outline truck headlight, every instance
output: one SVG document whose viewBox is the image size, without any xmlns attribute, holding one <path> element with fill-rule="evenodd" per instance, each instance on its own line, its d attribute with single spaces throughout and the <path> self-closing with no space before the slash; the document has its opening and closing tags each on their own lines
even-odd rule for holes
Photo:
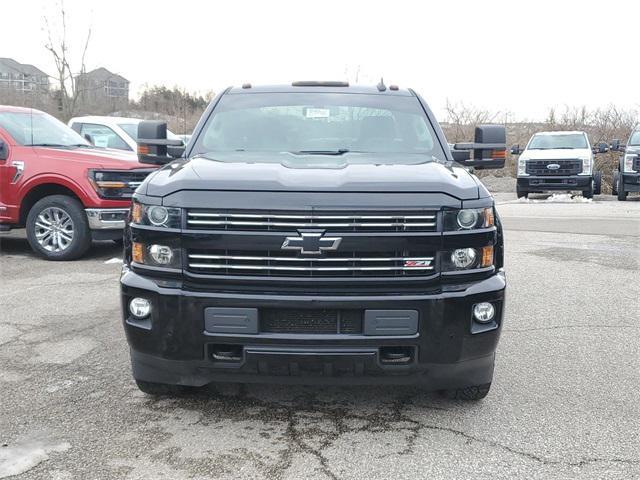
<svg viewBox="0 0 640 480">
<path fill-rule="evenodd" d="M 478 269 L 494 266 L 494 250 L 493 246 L 486 246 L 479 249 L 471 248 L 460 248 L 446 252 L 442 258 L 442 267 L 443 271 L 454 271 Z"/>
<path fill-rule="evenodd" d="M 180 228 L 182 215 L 180 208 L 160 206 L 161 205 L 147 205 L 134 201 L 131 210 L 131 223 L 139 225 L 147 225 L 166 228 Z"/>
<path fill-rule="evenodd" d="M 623 171 L 626 173 L 636 173 L 636 170 L 634 170 L 633 166 L 634 160 L 639 156 L 636 154 L 627 153 L 629 154 L 625 154 L 623 164 Z"/>
<path fill-rule="evenodd" d="M 582 161 L 582 172 L 578 175 L 591 175 L 592 173 L 593 160 L 590 158 L 583 158 Z"/>
<path fill-rule="evenodd" d="M 463 248 L 454 250 L 451 255 L 451 262 L 454 267 L 458 269 L 466 269 L 471 267 L 475 264 L 476 260 L 477 254 L 476 250 L 472 248 Z"/>
<path fill-rule="evenodd" d="M 530 175 L 526 172 L 526 159 L 522 158 L 518 158 L 518 166 L 517 175 L 520 176 L 526 176 Z"/>
<path fill-rule="evenodd" d="M 180 250 L 166 245 L 156 244 L 146 244 L 139 242 L 132 242 L 132 261 L 137 264 L 155 267 L 163 267 L 167 268 L 180 269 L 182 264 Z"/>
<path fill-rule="evenodd" d="M 488 228 L 494 226 L 495 222 L 493 207 L 480 208 L 453 210 L 444 210 L 444 227 L 445 231 L 453 231 L 468 230 L 480 228 Z"/>
</svg>

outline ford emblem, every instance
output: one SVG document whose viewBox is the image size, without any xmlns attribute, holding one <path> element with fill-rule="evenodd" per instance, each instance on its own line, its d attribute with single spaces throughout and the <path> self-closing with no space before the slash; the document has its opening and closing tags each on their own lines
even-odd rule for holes
<svg viewBox="0 0 640 480">
<path fill-rule="evenodd" d="M 547 165 L 547 169 L 554 170 L 556 170 L 560 168 L 560 165 L 556 163 L 552 163 Z"/>
</svg>

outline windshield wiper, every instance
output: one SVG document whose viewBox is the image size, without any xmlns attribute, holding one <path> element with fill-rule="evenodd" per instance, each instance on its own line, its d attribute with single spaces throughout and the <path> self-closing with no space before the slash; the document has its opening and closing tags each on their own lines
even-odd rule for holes
<svg viewBox="0 0 640 480">
<path fill-rule="evenodd" d="M 67 148 L 68 146 L 69 145 L 50 143 L 35 143 L 33 144 L 27 144 L 24 146 L 41 147 L 48 147 Z"/>
<path fill-rule="evenodd" d="M 330 150 L 302 150 L 293 152 L 289 152 L 298 155 L 332 155 L 337 156 L 342 155 L 349 152 L 351 150 L 343 148 L 344 149 Z"/>
</svg>

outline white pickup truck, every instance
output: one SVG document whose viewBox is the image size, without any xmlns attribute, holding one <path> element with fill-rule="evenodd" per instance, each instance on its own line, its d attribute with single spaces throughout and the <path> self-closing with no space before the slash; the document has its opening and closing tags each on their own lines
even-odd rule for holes
<svg viewBox="0 0 640 480">
<path fill-rule="evenodd" d="M 127 151 L 137 152 L 138 124 L 143 120 L 136 118 L 101 116 L 84 116 L 70 119 L 67 125 L 84 137 L 90 140 L 91 143 L 98 147 L 109 148 Z M 180 139 L 178 136 L 167 130 L 167 137 L 170 139 Z"/>
<path fill-rule="evenodd" d="M 517 198 L 527 197 L 529 193 L 540 193 L 548 191 L 582 191 L 584 198 L 592 198 L 594 194 L 600 194 L 601 186 L 601 172 L 594 171 L 594 151 L 591 146 L 587 134 L 580 131 L 555 131 L 551 132 L 540 132 L 533 135 L 523 151 L 517 144 L 510 149 L 512 154 L 519 155 L 517 177 Z M 597 153 L 605 153 L 606 147 L 601 144 Z"/>
</svg>

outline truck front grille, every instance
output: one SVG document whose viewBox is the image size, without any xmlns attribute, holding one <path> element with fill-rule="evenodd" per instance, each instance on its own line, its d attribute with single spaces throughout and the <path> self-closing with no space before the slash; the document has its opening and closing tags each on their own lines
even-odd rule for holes
<svg viewBox="0 0 640 480">
<path fill-rule="evenodd" d="M 435 271 L 434 253 L 421 251 L 417 252 L 406 251 L 402 252 L 377 252 L 373 254 L 351 251 L 327 252 L 321 257 L 303 257 L 283 250 L 255 252 L 220 250 L 189 250 L 187 254 L 188 258 L 188 270 L 199 274 L 237 276 L 259 276 L 270 277 L 277 276 L 300 277 L 334 277 L 401 276 L 430 275 Z"/>
<path fill-rule="evenodd" d="M 260 332 L 268 333 L 309 334 L 357 334 L 362 333 L 362 322 L 363 314 L 361 310 L 308 309 L 291 309 L 267 308 L 260 310 Z"/>
<path fill-rule="evenodd" d="M 560 176 L 575 175 L 582 172 L 582 160 L 526 160 L 526 173 L 538 176 Z M 560 168 L 549 168 L 549 165 L 558 165 Z"/>
<path fill-rule="evenodd" d="M 391 232 L 414 231 L 436 231 L 436 211 L 399 212 L 395 211 L 365 211 L 355 212 L 349 211 L 277 212 L 245 210 L 230 210 L 226 211 L 197 209 L 192 209 L 187 212 L 187 228 L 195 230 L 273 231 L 278 232 L 291 232 L 299 229 L 320 228 L 332 232 Z"/>
</svg>

